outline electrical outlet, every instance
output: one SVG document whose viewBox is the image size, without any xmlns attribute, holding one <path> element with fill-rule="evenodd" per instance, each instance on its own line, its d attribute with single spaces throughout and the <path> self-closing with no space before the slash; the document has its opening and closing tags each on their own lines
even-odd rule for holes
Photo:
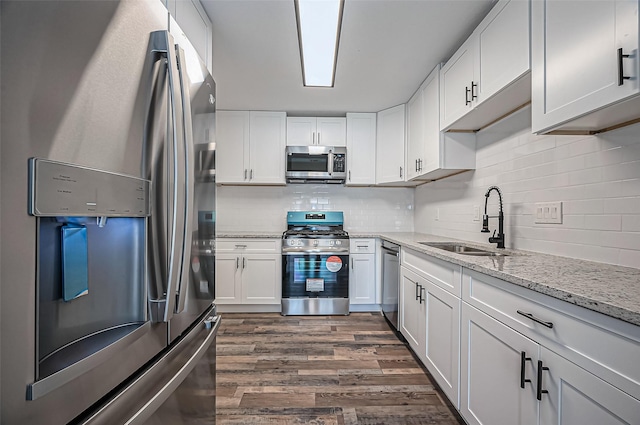
<svg viewBox="0 0 640 425">
<path fill-rule="evenodd" d="M 562 202 L 544 202 L 542 203 L 536 203 L 534 213 L 534 222 L 544 224 L 562 224 Z"/>
<path fill-rule="evenodd" d="M 473 221 L 480 221 L 480 208 L 478 205 L 474 205 L 473 208 Z"/>
</svg>

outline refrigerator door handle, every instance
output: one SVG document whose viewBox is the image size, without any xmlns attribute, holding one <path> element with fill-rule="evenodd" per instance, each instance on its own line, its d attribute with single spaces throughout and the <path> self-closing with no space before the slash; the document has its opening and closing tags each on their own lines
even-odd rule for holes
<svg viewBox="0 0 640 425">
<path fill-rule="evenodd" d="M 182 260 L 182 272 L 180 278 L 175 311 L 178 314 L 184 310 L 190 273 L 191 252 L 193 221 L 193 210 L 195 185 L 194 180 L 194 167 L 193 163 L 194 153 L 193 142 L 192 117 L 190 101 L 189 80 L 187 76 L 185 55 L 183 50 L 177 44 L 175 47 L 178 64 L 178 74 L 179 78 L 182 107 L 183 141 L 184 145 L 184 175 L 185 189 L 184 204 L 185 215 L 182 227 L 183 231 Z"/>
<path fill-rule="evenodd" d="M 153 260 L 164 264 L 169 268 L 167 275 L 155 276 L 155 280 L 160 279 L 164 281 L 162 290 L 154 296 L 159 299 L 149 301 L 158 304 L 158 311 L 151 310 L 153 321 L 167 322 L 172 318 L 175 310 L 176 294 L 177 287 L 182 271 L 182 248 L 184 241 L 183 225 L 184 221 L 184 204 L 181 200 L 184 196 L 184 189 L 180 182 L 180 159 L 184 144 L 183 120 L 181 94 L 179 83 L 177 59 L 173 38 L 168 31 L 156 31 L 151 33 L 150 46 L 150 54 L 158 55 L 166 61 L 166 78 L 168 86 L 169 109 L 168 113 L 170 130 L 169 135 L 170 142 L 167 147 L 167 164 L 163 167 L 156 167 L 155 171 L 151 176 L 152 184 L 156 185 L 166 181 L 166 195 L 169 206 L 166 211 L 154 211 L 159 217 L 168 216 L 163 222 L 168 233 L 166 237 L 168 258 L 162 251 L 155 254 Z M 161 232 L 157 224 L 151 232 L 151 239 L 155 242 L 161 238 L 156 233 Z M 155 208 L 161 207 L 162 202 L 154 202 Z M 152 265 L 157 268 L 162 268 L 162 265 Z"/>
</svg>

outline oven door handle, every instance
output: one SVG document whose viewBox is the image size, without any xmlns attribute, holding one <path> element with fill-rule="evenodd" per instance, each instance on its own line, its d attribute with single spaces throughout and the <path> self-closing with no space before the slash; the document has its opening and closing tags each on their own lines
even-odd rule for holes
<svg viewBox="0 0 640 425">
<path fill-rule="evenodd" d="M 282 255 L 303 255 L 307 254 L 318 255 L 331 255 L 348 256 L 350 251 L 340 250 L 333 251 L 321 250 L 312 250 L 286 251 L 282 250 Z"/>
</svg>

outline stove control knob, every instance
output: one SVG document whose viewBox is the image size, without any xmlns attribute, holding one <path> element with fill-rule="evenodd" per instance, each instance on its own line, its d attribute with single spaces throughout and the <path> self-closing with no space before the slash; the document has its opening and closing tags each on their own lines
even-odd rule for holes
<svg viewBox="0 0 640 425">
<path fill-rule="evenodd" d="M 330 242 L 331 247 L 332 246 L 334 245 L 334 241 L 332 239 Z"/>
<path fill-rule="evenodd" d="M 339 239 L 337 242 L 336 240 L 336 245 L 341 245 L 341 241 Z"/>
<path fill-rule="evenodd" d="M 318 240 L 314 240 L 313 243 L 314 246 L 317 246 L 319 242 Z"/>
<path fill-rule="evenodd" d="M 291 239 L 290 241 L 289 239 L 289 245 L 291 245 L 291 246 L 295 245 L 295 240 Z"/>
</svg>

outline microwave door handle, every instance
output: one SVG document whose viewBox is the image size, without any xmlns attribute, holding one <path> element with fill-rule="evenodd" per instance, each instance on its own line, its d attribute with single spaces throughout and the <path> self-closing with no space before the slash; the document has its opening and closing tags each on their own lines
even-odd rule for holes
<svg viewBox="0 0 640 425">
<path fill-rule="evenodd" d="M 329 152 L 328 157 L 328 166 L 329 170 L 328 170 L 330 177 L 333 173 L 334 159 L 334 154 L 331 152 Z"/>
</svg>

